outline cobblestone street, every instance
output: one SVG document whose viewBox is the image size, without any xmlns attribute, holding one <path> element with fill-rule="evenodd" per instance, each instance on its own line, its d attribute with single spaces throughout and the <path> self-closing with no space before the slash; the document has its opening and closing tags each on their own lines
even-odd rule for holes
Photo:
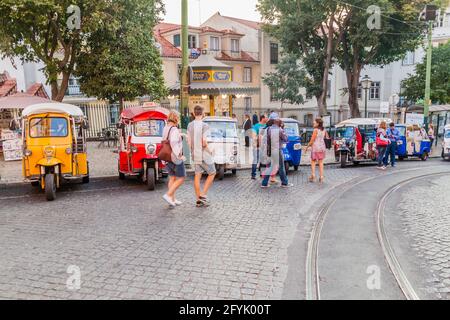
<svg viewBox="0 0 450 320">
<path fill-rule="evenodd" d="M 425 289 L 439 299 L 450 299 L 450 217 L 449 213 L 450 203 L 450 175 L 444 176 L 421 181 L 409 186 L 403 190 L 397 211 L 400 215 L 401 228 L 405 236 L 405 242 L 409 243 L 410 247 L 417 256 L 421 258 L 420 268 L 423 273 L 422 278 L 426 279 Z"/>
<path fill-rule="evenodd" d="M 344 169 L 329 165 L 326 174 L 326 183 L 322 185 L 307 183 L 308 173 L 306 167 L 288 177 L 295 187 L 285 190 L 273 185 L 270 190 L 262 190 L 257 182 L 250 180 L 248 170 L 240 171 L 237 177 L 229 177 L 214 184 L 210 194 L 212 205 L 208 208 L 195 208 L 191 178 L 181 189 L 179 197 L 185 204 L 170 211 L 160 199 L 166 187 L 160 184 L 155 192 L 146 191 L 144 186 L 133 180 L 120 181 L 115 178 L 93 179 L 89 185 L 64 186 L 55 202 L 47 202 L 39 191 L 27 185 L 0 186 L 0 243 L 0 298 L 49 299 L 116 299 L 125 298 L 150 299 L 304 299 L 304 258 L 309 233 L 316 214 L 315 208 L 340 185 L 351 180 L 385 174 L 370 166 L 362 166 Z M 81 272 L 81 288 L 72 292 L 66 288 L 68 266 L 77 266 Z M 421 167 L 425 168 L 444 163 L 438 160 L 425 161 L 404 161 L 400 169 Z M 440 227 L 448 230 L 448 223 Z M 449 205 L 443 202 L 442 208 Z"/>
</svg>

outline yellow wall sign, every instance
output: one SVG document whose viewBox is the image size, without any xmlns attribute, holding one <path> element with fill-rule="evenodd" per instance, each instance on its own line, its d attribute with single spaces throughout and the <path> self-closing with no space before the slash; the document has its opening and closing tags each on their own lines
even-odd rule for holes
<svg viewBox="0 0 450 320">
<path fill-rule="evenodd" d="M 193 82 L 231 82 L 232 80 L 232 71 L 220 70 L 197 70 L 193 72 L 192 79 Z"/>
</svg>

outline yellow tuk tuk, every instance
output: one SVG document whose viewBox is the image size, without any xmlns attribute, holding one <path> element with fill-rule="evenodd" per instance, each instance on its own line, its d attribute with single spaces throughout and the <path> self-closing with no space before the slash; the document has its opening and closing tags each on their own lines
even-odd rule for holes
<svg viewBox="0 0 450 320">
<path fill-rule="evenodd" d="M 45 192 L 47 200 L 52 202 L 56 197 L 56 191 L 63 181 L 76 181 L 84 183 L 89 183 L 89 169 L 88 165 L 85 132 L 87 128 L 87 122 L 81 109 L 74 105 L 59 103 L 47 103 L 29 106 L 22 111 L 23 164 L 23 174 L 26 181 L 30 181 L 32 185 L 41 187 Z"/>
</svg>

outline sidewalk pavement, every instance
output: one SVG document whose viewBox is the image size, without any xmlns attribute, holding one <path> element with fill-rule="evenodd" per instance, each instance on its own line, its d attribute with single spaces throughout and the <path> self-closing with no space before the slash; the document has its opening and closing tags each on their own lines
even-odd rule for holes
<svg viewBox="0 0 450 320">
<path fill-rule="evenodd" d="M 88 157 L 90 169 L 90 175 L 94 178 L 109 177 L 118 175 L 117 168 L 118 158 L 118 154 L 113 152 L 116 148 L 105 145 L 102 145 L 98 142 L 88 142 Z M 21 161 L 13 161 L 5 162 L 2 157 L 0 160 L 0 184 L 17 183 L 23 182 Z M 243 145 L 240 146 L 240 169 L 250 169 L 253 161 L 252 156 L 253 152 L 251 147 L 247 148 Z M 306 152 L 304 146 L 303 148 L 301 163 L 302 166 L 310 164 L 310 151 Z M 327 150 L 325 164 L 332 164 L 336 163 L 333 150 Z M 438 142 L 438 146 L 434 148 L 431 157 L 441 157 L 441 144 Z M 189 173 L 192 170 L 188 169 Z"/>
</svg>

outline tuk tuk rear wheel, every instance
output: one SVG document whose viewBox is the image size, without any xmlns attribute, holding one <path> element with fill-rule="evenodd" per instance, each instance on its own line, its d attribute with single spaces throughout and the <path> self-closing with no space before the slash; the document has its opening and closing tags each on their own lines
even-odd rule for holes
<svg viewBox="0 0 450 320">
<path fill-rule="evenodd" d="M 236 175 L 237 173 L 237 169 L 232 169 L 231 171 L 233 175 Z"/>
<path fill-rule="evenodd" d="M 155 172 L 154 168 L 148 168 L 147 171 L 147 186 L 148 190 L 152 191 L 155 190 L 156 180 Z"/>
<path fill-rule="evenodd" d="M 298 171 L 299 167 L 300 166 L 296 165 L 294 167 L 294 171 Z"/>
<path fill-rule="evenodd" d="M 56 199 L 56 182 L 55 175 L 53 174 L 48 174 L 46 175 L 45 176 L 45 193 L 47 201 L 52 201 Z"/>
<path fill-rule="evenodd" d="M 37 187 L 40 186 L 40 181 L 32 181 L 31 184 L 33 187 Z"/>
</svg>

